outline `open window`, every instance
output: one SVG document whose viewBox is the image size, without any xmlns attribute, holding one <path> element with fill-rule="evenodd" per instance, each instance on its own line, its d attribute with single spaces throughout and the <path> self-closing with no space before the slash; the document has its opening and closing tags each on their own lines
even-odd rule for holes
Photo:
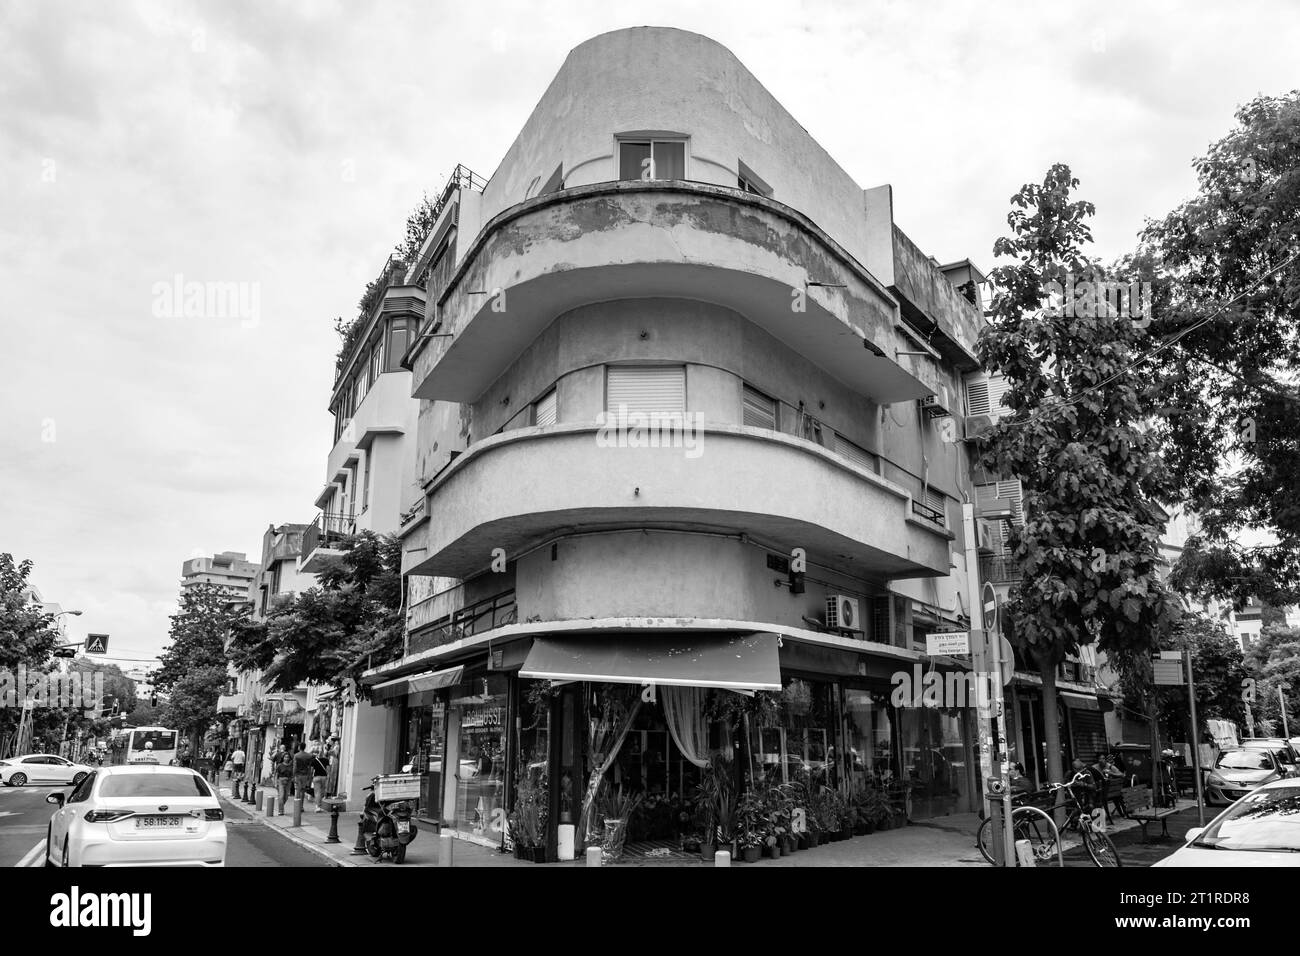
<svg viewBox="0 0 1300 956">
<path fill-rule="evenodd" d="M 769 198 L 773 195 L 771 187 L 759 177 L 742 161 L 738 161 L 737 188 L 749 193 Z"/>
</svg>

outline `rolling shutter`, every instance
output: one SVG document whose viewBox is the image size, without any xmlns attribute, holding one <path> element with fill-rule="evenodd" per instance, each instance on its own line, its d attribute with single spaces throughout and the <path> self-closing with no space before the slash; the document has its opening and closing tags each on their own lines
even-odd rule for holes
<svg viewBox="0 0 1300 956">
<path fill-rule="evenodd" d="M 556 390 L 553 389 L 535 403 L 534 424 L 538 426 L 547 426 L 555 424 L 557 417 Z"/>
<path fill-rule="evenodd" d="M 743 425 L 748 426 L 775 430 L 777 426 L 777 417 L 776 404 L 774 400 L 745 385 L 743 389 Z"/>
<path fill-rule="evenodd" d="M 836 434 L 835 445 L 836 452 L 866 470 L 874 472 L 876 469 L 874 457 L 864 449 Z"/>
<path fill-rule="evenodd" d="M 625 406 L 628 413 L 685 413 L 685 370 L 683 366 L 609 366 L 607 370 L 607 394 L 606 409 L 611 413 L 619 413 L 620 407 Z"/>
</svg>

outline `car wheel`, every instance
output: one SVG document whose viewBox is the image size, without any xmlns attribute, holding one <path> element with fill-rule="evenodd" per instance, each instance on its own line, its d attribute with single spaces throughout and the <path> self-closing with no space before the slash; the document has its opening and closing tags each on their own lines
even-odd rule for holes
<svg viewBox="0 0 1300 956">
<path fill-rule="evenodd" d="M 78 772 L 73 776 L 72 780 L 72 784 L 75 786 L 80 785 L 87 775 L 86 772 Z"/>
<path fill-rule="evenodd" d="M 21 787 L 25 785 L 27 781 L 26 775 L 20 772 L 11 775 L 9 782 L 11 786 Z"/>
<path fill-rule="evenodd" d="M 44 866 L 47 867 L 53 867 L 54 865 L 50 855 L 52 836 L 52 822 L 47 827 L 47 836 L 45 853 Z"/>
</svg>

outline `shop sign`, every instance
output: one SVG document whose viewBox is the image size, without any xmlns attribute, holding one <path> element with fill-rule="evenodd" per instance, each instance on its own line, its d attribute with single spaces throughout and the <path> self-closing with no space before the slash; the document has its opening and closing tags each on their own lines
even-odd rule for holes
<svg viewBox="0 0 1300 956">
<path fill-rule="evenodd" d="M 954 631 L 952 632 L 926 633 L 927 654 L 931 656 L 956 655 L 965 655 L 970 653 L 970 636 L 968 631 Z"/>
<path fill-rule="evenodd" d="M 375 797 L 378 801 L 401 800 L 418 800 L 420 796 L 420 774 L 390 774 L 379 776 L 375 786 Z"/>
</svg>

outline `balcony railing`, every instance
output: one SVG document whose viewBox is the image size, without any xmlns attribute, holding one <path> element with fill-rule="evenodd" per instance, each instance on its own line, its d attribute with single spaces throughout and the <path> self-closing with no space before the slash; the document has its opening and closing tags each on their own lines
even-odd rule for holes
<svg viewBox="0 0 1300 956">
<path fill-rule="evenodd" d="M 307 557 L 319 548 L 341 548 L 344 542 L 356 535 L 356 518 L 351 515 L 320 513 L 303 533 L 302 546 L 302 556 Z"/>
<path fill-rule="evenodd" d="M 408 654 L 419 652 L 515 622 L 517 609 L 515 593 L 513 589 L 483 599 L 431 620 L 429 612 L 445 606 L 449 598 L 456 599 L 455 591 L 464 589 L 460 587 L 441 592 L 411 607 L 408 612 Z"/>
<path fill-rule="evenodd" d="M 980 557 L 980 576 L 982 581 L 995 584 L 1002 584 L 1011 583 L 1019 580 L 1019 571 L 1013 558 L 1008 555 L 986 555 Z"/>
<path fill-rule="evenodd" d="M 946 528 L 946 517 L 944 512 L 940 510 L 913 499 L 911 509 L 914 516 L 934 524 L 940 528 Z"/>
</svg>

